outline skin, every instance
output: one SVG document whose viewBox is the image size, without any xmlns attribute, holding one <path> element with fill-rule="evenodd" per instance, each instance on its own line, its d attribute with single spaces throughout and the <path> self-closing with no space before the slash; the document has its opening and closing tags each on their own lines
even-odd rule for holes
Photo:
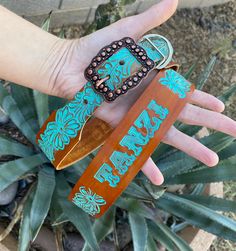
<svg viewBox="0 0 236 251">
<path fill-rule="evenodd" d="M 84 75 L 84 70 L 99 50 L 99 49 L 112 42 L 126 36 L 130 36 L 137 41 L 143 34 L 165 22 L 175 12 L 178 2 L 177 0 L 165 0 L 154 5 L 143 13 L 122 19 L 111 25 L 82 38 L 73 40 L 60 39 L 44 31 L 0 6 L 0 21 L 1 25 L 0 40 L 1 49 L 0 52 L 0 78 L 8 80 L 40 91 L 52 95 L 72 99 L 76 93 L 81 89 L 86 82 Z M 224 104 L 215 97 L 202 91 L 196 90 L 193 94 L 190 103 L 186 105 L 180 114 L 178 120 L 186 124 L 203 126 L 217 130 L 236 137 L 236 122 L 220 113 L 224 111 Z M 203 145 L 195 139 L 184 134 L 172 126 L 162 141 L 177 148 L 210 167 L 217 165 L 219 160 L 217 154 Z M 109 123 L 114 127 L 120 122 L 130 107 L 140 95 L 153 78 L 155 73 L 151 72 L 148 77 L 135 89 L 110 104 L 105 103 L 95 112 L 95 116 L 99 117 Z M 158 185 L 162 184 L 163 180 L 163 176 L 150 157 L 143 167 L 142 170 L 152 183 Z"/>
</svg>

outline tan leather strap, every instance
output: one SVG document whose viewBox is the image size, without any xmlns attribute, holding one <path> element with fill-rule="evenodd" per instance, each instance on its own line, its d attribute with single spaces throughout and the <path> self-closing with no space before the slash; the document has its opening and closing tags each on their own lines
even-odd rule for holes
<svg viewBox="0 0 236 251">
<path fill-rule="evenodd" d="M 96 217 L 100 217 L 114 202 L 120 195 L 136 175 L 161 141 L 164 136 L 176 120 L 179 114 L 189 99 L 195 87 L 182 77 L 182 76 L 172 69 L 166 69 L 160 71 L 155 77 L 150 84 L 117 127 L 111 134 L 96 156 L 87 168 L 69 195 L 69 199 L 88 213 Z"/>
</svg>

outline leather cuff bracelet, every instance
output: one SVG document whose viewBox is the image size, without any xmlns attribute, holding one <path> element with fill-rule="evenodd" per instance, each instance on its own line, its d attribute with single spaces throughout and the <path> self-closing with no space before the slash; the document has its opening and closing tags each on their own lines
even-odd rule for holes
<svg viewBox="0 0 236 251">
<path fill-rule="evenodd" d="M 128 90 L 138 85 L 147 75 L 153 69 L 162 69 L 169 63 L 172 57 L 173 51 L 172 47 L 168 40 L 159 35 L 146 35 L 136 44 L 132 38 L 127 37 L 113 42 L 100 50 L 98 54 L 92 60 L 90 64 L 85 71 L 85 77 L 88 81 L 80 92 L 75 95 L 74 99 L 63 107 L 53 112 L 44 124 L 37 135 L 36 141 L 48 158 L 57 169 L 61 169 L 81 159 L 87 155 L 102 144 L 111 132 L 111 128 L 103 121 L 96 119 L 88 120 L 95 111 L 104 101 L 111 102 L 121 95 L 125 94 Z"/>
<path fill-rule="evenodd" d="M 69 196 L 70 200 L 86 212 L 95 217 L 100 217 L 114 202 L 120 195 L 136 175 L 158 145 L 166 133 L 176 120 L 179 114 L 189 99 L 194 89 L 194 85 L 190 84 L 185 78 L 172 69 L 162 69 L 155 77 L 115 130 L 111 134 L 110 136 L 82 175 Z"/>
</svg>

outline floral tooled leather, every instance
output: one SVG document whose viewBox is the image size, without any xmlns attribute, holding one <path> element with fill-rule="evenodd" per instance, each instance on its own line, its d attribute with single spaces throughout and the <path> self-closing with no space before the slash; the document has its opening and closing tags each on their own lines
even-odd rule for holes
<svg viewBox="0 0 236 251">
<path fill-rule="evenodd" d="M 75 99 L 63 107 L 57 110 L 56 114 L 55 121 L 48 123 L 45 131 L 40 136 L 42 137 L 38 141 L 39 145 L 49 159 L 50 161 L 54 161 L 54 152 L 59 150 L 63 150 L 65 146 L 69 144 L 71 139 L 77 136 L 78 132 L 83 126 L 88 118 L 92 115 L 96 107 L 100 106 L 103 101 L 103 97 L 93 91 L 91 83 L 87 82 L 83 90 L 75 95 Z"/>
<path fill-rule="evenodd" d="M 176 94 L 178 94 L 179 98 L 183 99 L 184 98 L 185 98 L 187 94 L 190 90 L 191 84 L 182 76 L 175 71 L 171 69 L 165 71 L 165 77 L 160 79 L 160 83 L 163 85 L 165 85 L 167 87 Z"/>
<path fill-rule="evenodd" d="M 103 198 L 102 196 L 97 195 L 97 194 L 92 192 L 90 188 L 89 187 L 87 191 L 85 188 L 86 187 L 80 187 L 79 192 L 75 194 L 75 197 L 73 198 L 73 202 L 82 209 L 89 214 L 93 216 L 99 213 L 100 213 L 100 206 L 101 206 L 107 203 L 106 202 Z"/>
</svg>

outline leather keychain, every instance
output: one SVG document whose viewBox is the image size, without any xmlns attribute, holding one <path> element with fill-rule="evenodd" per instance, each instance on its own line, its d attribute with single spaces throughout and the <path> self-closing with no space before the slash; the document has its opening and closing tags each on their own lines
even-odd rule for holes
<svg viewBox="0 0 236 251">
<path fill-rule="evenodd" d="M 97 218 L 104 214 L 108 209 L 120 195 L 140 170 L 144 164 L 151 155 L 171 126 L 173 125 L 182 109 L 189 100 L 194 90 L 194 85 L 190 83 L 182 76 L 173 69 L 162 69 L 155 77 L 143 93 L 131 108 L 125 117 L 111 134 L 96 156 L 92 161 L 76 184 L 69 195 L 69 199 L 78 206 L 91 215 Z"/>
</svg>

